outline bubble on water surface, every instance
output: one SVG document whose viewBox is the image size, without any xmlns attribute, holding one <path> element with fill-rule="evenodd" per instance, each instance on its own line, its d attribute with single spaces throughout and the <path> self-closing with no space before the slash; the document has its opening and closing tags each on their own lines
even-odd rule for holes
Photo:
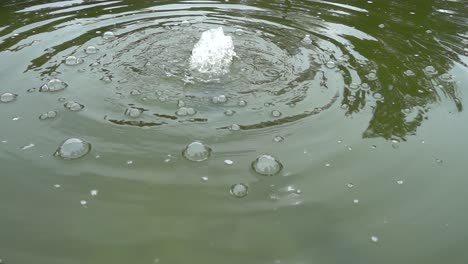
<svg viewBox="0 0 468 264">
<path fill-rule="evenodd" d="M 404 73 L 404 75 L 408 77 L 415 76 L 415 73 L 411 70 L 406 70 Z"/>
<path fill-rule="evenodd" d="M 276 158 L 270 155 L 265 154 L 259 156 L 253 161 L 251 165 L 253 170 L 257 173 L 266 176 L 273 176 L 279 173 L 283 168 L 283 166 L 280 161 Z"/>
<path fill-rule="evenodd" d="M 29 144 L 21 147 L 19 148 L 22 150 L 26 150 L 34 147 L 36 145 L 32 143 Z"/>
<path fill-rule="evenodd" d="M 354 204 L 358 204 L 359 203 L 359 199 L 354 199 L 353 202 Z"/>
<path fill-rule="evenodd" d="M 95 46 L 89 46 L 85 49 L 85 53 L 88 54 L 95 54 L 99 51 L 98 50 Z"/>
<path fill-rule="evenodd" d="M 185 158 L 191 161 L 198 162 L 204 161 L 208 159 L 210 157 L 212 150 L 210 147 L 200 142 L 196 141 L 195 141 L 186 146 L 182 153 Z"/>
<path fill-rule="evenodd" d="M 348 87 L 350 90 L 355 91 L 359 90 L 360 87 L 359 84 L 355 83 L 351 83 Z"/>
<path fill-rule="evenodd" d="M 428 76 L 432 76 L 438 74 L 438 71 L 432 66 L 429 66 L 425 67 L 423 71 L 424 71 L 424 73 Z"/>
<path fill-rule="evenodd" d="M 227 101 L 227 97 L 224 95 L 218 95 L 220 96 L 216 96 L 212 98 L 212 102 L 215 103 L 226 103 Z"/>
<path fill-rule="evenodd" d="M 39 119 L 42 120 L 53 119 L 57 117 L 58 113 L 57 111 L 49 111 L 45 113 L 44 113 L 39 116 Z"/>
<path fill-rule="evenodd" d="M 369 72 L 366 76 L 367 79 L 371 81 L 377 80 L 377 75 L 375 71 L 370 71 L 372 72 Z"/>
<path fill-rule="evenodd" d="M 445 82 L 453 82 L 454 80 L 454 76 L 448 73 L 445 73 L 441 75 L 440 74 L 439 79 Z"/>
<path fill-rule="evenodd" d="M 81 139 L 77 138 L 69 138 L 62 142 L 59 147 L 54 154 L 54 155 L 66 160 L 72 160 L 81 158 L 88 154 L 91 150 L 91 144 Z"/>
<path fill-rule="evenodd" d="M 376 236 L 371 236 L 371 240 L 372 242 L 377 243 L 379 240 L 380 239 Z"/>
<path fill-rule="evenodd" d="M 326 63 L 326 67 L 330 69 L 332 69 L 336 68 L 336 63 L 333 61 L 327 61 Z"/>
<path fill-rule="evenodd" d="M 183 27 L 188 27 L 192 24 L 187 20 L 183 20 L 185 21 L 182 21 L 180 25 Z"/>
<path fill-rule="evenodd" d="M 373 98 L 377 100 L 378 101 L 382 101 L 384 100 L 384 96 L 381 94 L 377 92 L 376 91 L 373 95 Z"/>
<path fill-rule="evenodd" d="M 241 101 L 238 101 L 237 105 L 241 107 L 245 107 L 247 104 L 248 103 L 244 100 L 239 100 Z"/>
<path fill-rule="evenodd" d="M 228 159 L 223 162 L 227 165 L 232 165 L 234 162 L 231 160 Z"/>
<path fill-rule="evenodd" d="M 302 39 L 302 43 L 308 45 L 312 44 L 313 41 L 312 40 L 310 36 L 311 35 L 304 35 L 306 36 Z"/>
<path fill-rule="evenodd" d="M 354 184 L 352 183 L 348 183 L 347 186 L 349 188 L 353 188 L 354 186 Z"/>
<path fill-rule="evenodd" d="M 235 197 L 239 198 L 243 198 L 243 197 L 247 196 L 248 192 L 248 187 L 247 185 L 242 183 L 237 183 L 239 184 L 235 184 L 230 187 L 230 194 Z"/>
<path fill-rule="evenodd" d="M 273 139 L 273 140 L 275 143 L 279 143 L 283 141 L 284 139 L 284 137 L 280 136 L 275 136 Z"/>
<path fill-rule="evenodd" d="M 385 26 L 384 24 L 379 24 L 378 27 L 382 29 L 386 27 Z"/>
<path fill-rule="evenodd" d="M 142 110 L 137 108 L 132 108 L 134 107 L 126 109 L 125 113 L 124 113 L 125 115 L 130 117 L 133 118 L 137 118 L 142 115 Z"/>
<path fill-rule="evenodd" d="M 80 204 L 83 206 L 86 206 L 87 205 L 87 201 L 85 200 L 80 200 Z"/>
<path fill-rule="evenodd" d="M 65 64 L 70 66 L 74 66 L 82 63 L 83 61 L 82 59 L 72 55 L 73 56 L 68 56 L 65 60 Z"/>
<path fill-rule="evenodd" d="M 364 91 L 366 91 L 370 90 L 370 86 L 366 83 L 362 83 L 360 86 L 360 89 Z"/>
<path fill-rule="evenodd" d="M 229 110 L 224 111 L 224 114 L 227 116 L 233 116 L 236 112 L 233 110 L 227 109 Z"/>
<path fill-rule="evenodd" d="M 49 80 L 46 84 L 45 84 L 40 87 L 39 91 L 42 92 L 55 92 L 63 90 L 68 87 L 68 84 L 57 78 Z"/>
<path fill-rule="evenodd" d="M 5 103 L 9 103 L 15 101 L 18 95 L 16 94 L 11 93 L 7 92 L 8 93 L 4 93 L 0 95 L 0 102 Z"/>
<path fill-rule="evenodd" d="M 205 176 L 201 177 L 201 180 L 206 182 L 207 180 L 208 182 L 209 178 Z"/>
<path fill-rule="evenodd" d="M 110 31 L 108 31 L 104 33 L 102 37 L 104 38 L 102 39 L 109 40 L 114 39 L 115 37 L 114 33 Z"/>
<path fill-rule="evenodd" d="M 195 115 L 196 114 L 196 110 L 192 108 L 182 107 L 178 109 L 175 114 L 179 116 Z"/>
<path fill-rule="evenodd" d="M 405 182 L 402 180 L 398 180 L 397 183 L 399 185 L 401 185 Z"/>
<path fill-rule="evenodd" d="M 239 125 L 237 124 L 232 124 L 229 129 L 232 131 L 239 131 L 241 129 Z"/>
<path fill-rule="evenodd" d="M 84 107 L 85 106 L 81 104 L 74 101 L 68 101 L 68 102 L 64 104 L 64 107 L 71 111 L 75 111 L 74 112 L 82 110 Z"/>
<path fill-rule="evenodd" d="M 236 35 L 239 36 L 243 35 L 244 33 L 245 32 L 241 29 L 236 29 L 235 32 Z"/>
<path fill-rule="evenodd" d="M 282 115 L 282 113 L 281 112 L 277 110 L 273 110 L 271 113 L 271 116 L 277 118 L 277 117 L 281 117 Z"/>
<path fill-rule="evenodd" d="M 98 194 L 98 190 L 91 190 L 90 192 L 91 196 L 97 196 Z"/>
</svg>

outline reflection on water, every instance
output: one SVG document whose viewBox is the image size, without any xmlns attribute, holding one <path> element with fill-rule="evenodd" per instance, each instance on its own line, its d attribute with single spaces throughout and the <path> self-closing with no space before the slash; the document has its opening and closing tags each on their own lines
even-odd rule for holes
<svg viewBox="0 0 468 264">
<path fill-rule="evenodd" d="M 263 1 L 141 1 L 131 0 L 109 1 L 9 1 L 0 2 L 0 210 L 0 263 L 220 263 L 417 263 L 466 262 L 466 215 L 465 169 L 467 121 L 464 92 L 468 82 L 468 8 L 463 1 Z M 208 58 L 226 63 L 206 63 Z"/>
</svg>

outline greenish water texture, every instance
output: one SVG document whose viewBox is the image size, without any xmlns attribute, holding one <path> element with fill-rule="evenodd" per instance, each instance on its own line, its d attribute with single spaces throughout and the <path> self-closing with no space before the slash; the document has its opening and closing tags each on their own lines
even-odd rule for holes
<svg viewBox="0 0 468 264">
<path fill-rule="evenodd" d="M 315 1 L 233 0 L 225 1 L 96 1 L 88 0 L 56 1 L 4 0 L 0 2 L 0 208 L 0 264 L 197 263 L 293 264 L 372 263 L 468 263 L 468 116 L 466 111 L 468 78 L 468 8 L 466 0 L 374 1 L 355 0 Z M 236 55 L 227 74 L 214 76 L 193 71 L 189 63 L 192 49 L 203 31 L 221 26 L 234 41 Z M 53 154 L 67 138 L 79 138 L 93 145 L 89 153 L 78 159 L 66 160 Z M 267 177 L 252 170 L 252 163 L 260 154 L 274 155 L 283 166 L 281 172 Z M 182 153 L 186 145 L 199 140 L 212 149 L 211 156 L 200 162 L 188 161 Z M 241 183 L 248 187 L 248 195 L 233 196 L 230 186 Z M 56 78 L 60 91 L 41 91 L 41 86 Z M 182 107 L 193 108 L 194 114 L 175 114 Z M 212 102 L 224 94 L 227 102 Z"/>
</svg>

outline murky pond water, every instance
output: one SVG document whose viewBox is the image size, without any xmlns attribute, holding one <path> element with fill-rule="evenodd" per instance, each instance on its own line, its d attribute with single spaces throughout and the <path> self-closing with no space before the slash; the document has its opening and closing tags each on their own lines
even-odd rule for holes
<svg viewBox="0 0 468 264">
<path fill-rule="evenodd" d="M 0 263 L 292 263 L 468 263 L 468 226 L 467 193 L 468 116 L 464 109 L 468 79 L 468 7 L 466 1 L 343 1 L 234 0 L 224 1 L 44 1 L 0 1 Z"/>
</svg>

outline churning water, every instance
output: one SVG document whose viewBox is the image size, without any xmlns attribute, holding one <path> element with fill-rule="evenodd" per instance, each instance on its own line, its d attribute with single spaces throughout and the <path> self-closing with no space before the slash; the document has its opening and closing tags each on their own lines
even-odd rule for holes
<svg viewBox="0 0 468 264">
<path fill-rule="evenodd" d="M 468 116 L 464 110 L 468 80 L 468 7 L 465 1 L 353 1 L 285 0 L 173 1 L 3 0 L 0 9 L 0 263 L 204 263 L 277 263 L 294 264 L 323 263 L 468 263 L 468 224 L 467 198 Z"/>
</svg>

